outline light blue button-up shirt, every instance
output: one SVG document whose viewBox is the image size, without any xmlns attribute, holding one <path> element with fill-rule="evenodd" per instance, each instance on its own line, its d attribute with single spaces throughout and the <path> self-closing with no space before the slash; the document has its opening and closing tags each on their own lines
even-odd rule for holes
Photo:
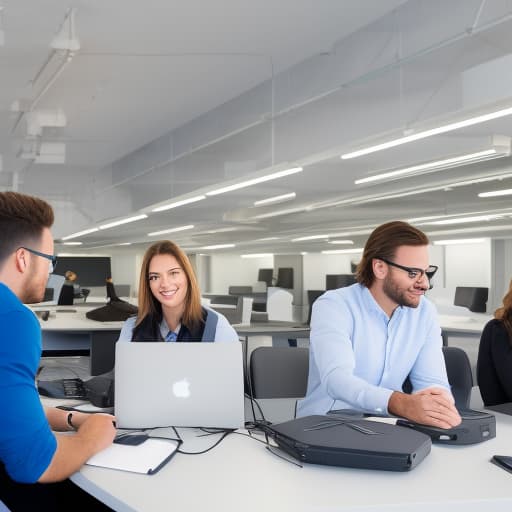
<svg viewBox="0 0 512 512">
<path fill-rule="evenodd" d="M 370 413 L 387 414 L 387 405 L 393 391 L 401 391 L 404 380 L 409 374 L 414 392 L 433 386 L 449 389 L 442 347 L 441 332 L 434 305 L 423 296 L 417 308 L 401 306 L 396 308 L 390 319 L 381 308 L 365 286 L 355 284 L 348 287 L 328 291 L 316 300 L 313 306 L 311 321 L 309 378 L 306 396 L 297 403 L 297 416 L 324 414 L 331 410 L 344 409 L 355 409 Z"/>
</svg>

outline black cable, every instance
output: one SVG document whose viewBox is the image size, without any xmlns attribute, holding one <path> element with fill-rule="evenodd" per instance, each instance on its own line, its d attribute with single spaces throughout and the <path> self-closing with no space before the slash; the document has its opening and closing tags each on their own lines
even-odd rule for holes
<svg viewBox="0 0 512 512">
<path fill-rule="evenodd" d="M 204 450 L 197 452 L 186 452 L 178 449 L 177 452 L 178 453 L 189 455 L 198 455 L 206 453 L 211 450 L 217 446 L 230 434 L 234 432 L 234 430 L 225 430 L 219 439 L 211 446 Z M 179 433 L 174 429 L 179 439 L 182 440 L 181 436 L 179 436 Z"/>
</svg>

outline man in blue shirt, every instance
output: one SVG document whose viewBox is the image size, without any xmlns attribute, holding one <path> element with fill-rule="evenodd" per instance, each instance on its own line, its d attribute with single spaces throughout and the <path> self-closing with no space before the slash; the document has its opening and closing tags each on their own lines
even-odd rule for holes
<svg viewBox="0 0 512 512">
<path fill-rule="evenodd" d="M 94 510 L 102 510 L 106 508 L 66 479 L 75 472 L 94 454 L 110 445 L 115 435 L 114 417 L 106 414 L 87 414 L 43 407 L 36 388 L 35 379 L 41 353 L 41 330 L 37 318 L 23 303 L 41 302 L 48 277 L 56 263 L 53 240 L 50 230 L 54 217 L 52 207 L 43 200 L 14 192 L 0 192 L 0 324 L 0 498 L 12 511 L 37 509 L 46 510 L 68 510 L 74 506 L 70 499 Z M 77 431 L 72 435 L 63 435 L 53 431 Z"/>
<path fill-rule="evenodd" d="M 391 414 L 436 427 L 450 428 L 461 423 L 448 383 L 442 348 L 441 332 L 435 308 L 424 296 L 437 267 L 429 265 L 428 239 L 423 232 L 404 222 L 395 221 L 384 224 L 375 229 L 368 239 L 356 275 L 358 283 L 348 287 L 328 291 L 314 302 L 311 320 L 309 377 L 306 396 L 297 405 L 297 416 L 324 414 L 330 411 L 345 409 L 355 409 L 371 414 Z M 408 375 L 413 388 L 413 394 L 402 393 L 402 386 Z"/>
</svg>

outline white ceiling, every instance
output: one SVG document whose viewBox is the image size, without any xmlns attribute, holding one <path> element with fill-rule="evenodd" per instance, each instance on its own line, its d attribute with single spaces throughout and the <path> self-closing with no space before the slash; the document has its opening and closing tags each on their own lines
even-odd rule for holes
<svg viewBox="0 0 512 512">
<path fill-rule="evenodd" d="M 354 180 L 388 170 L 488 148 L 493 135 L 512 137 L 512 115 L 350 160 L 340 160 L 340 153 L 512 105 L 512 4 L 504 0 L 315 0 L 248 1 L 244 0 L 148 0 L 141 5 L 127 0 L 74 1 L 76 32 L 81 48 L 35 103 L 44 81 L 29 85 L 49 55 L 51 41 L 70 7 L 69 1 L 1 0 L 0 28 L 5 31 L 5 45 L 0 48 L 0 153 L 3 158 L 0 188 L 45 196 L 58 213 L 54 232 L 58 238 L 135 214 L 148 213 L 148 219 L 78 237 L 83 249 L 96 250 L 122 243 L 147 243 L 155 239 L 146 233 L 192 224 L 192 230 L 166 235 L 191 251 L 207 252 L 205 245 L 235 243 L 234 251 L 246 253 L 317 251 L 339 248 L 322 239 L 292 243 L 296 237 L 330 234 L 330 239 L 347 237 L 360 247 L 371 228 L 385 220 L 500 213 L 497 219 L 462 225 L 436 226 L 417 221 L 433 238 L 509 237 L 512 232 L 511 198 L 478 199 L 477 192 L 512 187 L 510 157 L 381 183 L 355 186 Z M 39 142 L 65 142 L 65 164 L 38 164 L 17 156 L 27 137 L 27 120 L 30 110 L 60 109 L 66 114 L 66 127 L 44 127 Z M 160 213 L 150 211 L 157 205 L 201 194 L 222 186 L 299 165 L 305 169 L 301 173 L 208 198 L 199 202 Z M 254 201 L 295 191 L 297 199 L 273 206 L 253 207 Z M 500 181 L 464 185 L 469 179 L 488 179 L 504 175 Z M 16 99 L 26 112 L 11 111 Z M 272 217 L 257 217 L 281 210 L 288 211 Z"/>
</svg>

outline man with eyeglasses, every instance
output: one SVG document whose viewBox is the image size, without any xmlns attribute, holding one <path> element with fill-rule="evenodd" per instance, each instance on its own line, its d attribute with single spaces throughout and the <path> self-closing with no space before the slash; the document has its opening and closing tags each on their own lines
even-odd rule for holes
<svg viewBox="0 0 512 512">
<path fill-rule="evenodd" d="M 372 415 L 392 414 L 425 424 L 448 429 L 461 423 L 448 382 L 442 348 L 441 331 L 434 306 L 424 296 L 438 267 L 429 264 L 428 239 L 424 233 L 406 222 L 394 221 L 379 226 L 369 236 L 356 272 L 357 283 L 348 287 L 328 291 L 316 300 L 312 309 L 310 341 L 310 358 L 307 394 L 297 405 L 297 417 L 352 409 Z M 404 382 L 408 376 L 414 391 L 410 395 L 402 391 Z"/>
<path fill-rule="evenodd" d="M 0 192 L 0 455 L 0 509 L 2 501 L 13 511 L 38 509 L 43 510 L 68 510 L 79 503 L 89 510 L 111 510 L 66 479 L 75 472 L 94 454 L 110 445 L 115 435 L 114 416 L 103 414 L 89 414 L 42 407 L 36 387 L 35 380 L 41 354 L 41 329 L 36 316 L 24 304 L 40 302 L 43 298 L 48 277 L 56 264 L 53 239 L 50 231 L 54 218 L 52 207 L 41 199 L 14 192 Z M 66 431 L 77 431 L 70 435 L 62 435 Z"/>
</svg>

